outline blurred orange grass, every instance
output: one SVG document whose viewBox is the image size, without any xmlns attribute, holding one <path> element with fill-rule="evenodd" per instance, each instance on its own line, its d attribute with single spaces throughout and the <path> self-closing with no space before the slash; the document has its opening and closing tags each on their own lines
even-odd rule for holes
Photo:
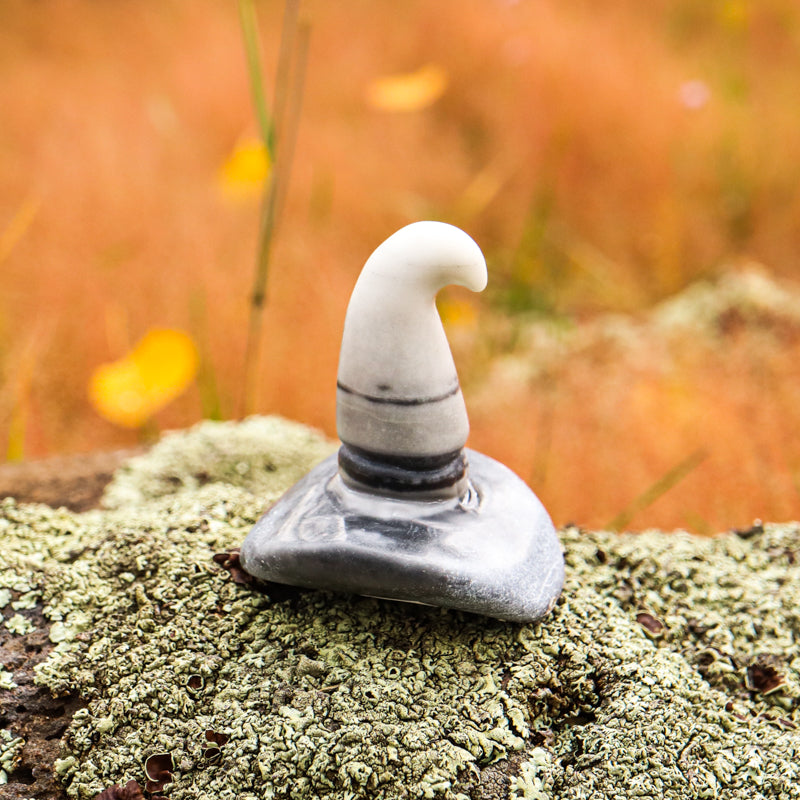
<svg viewBox="0 0 800 800">
<path fill-rule="evenodd" d="M 475 300 L 476 323 L 444 303 L 473 425 L 472 445 L 507 463 L 530 481 L 556 519 L 601 525 L 630 507 L 701 446 L 710 456 L 633 521 L 635 525 L 685 526 L 700 515 L 711 529 L 798 514 L 800 345 L 791 326 L 762 346 L 763 329 L 727 337 L 713 351 L 700 343 L 659 372 L 661 344 L 649 342 L 652 370 L 618 361 L 601 342 L 590 357 L 570 354 L 551 379 L 534 377 L 511 386 L 481 384 L 491 364 L 515 353 L 523 316 L 557 313 L 580 327 L 599 310 L 645 313 L 654 302 L 752 257 L 778 279 L 797 275 L 800 249 L 800 133 L 795 100 L 800 79 L 800 6 L 787 0 L 752 5 L 741 0 L 644 4 L 620 0 L 604 5 L 411 0 L 399 31 L 394 4 L 361 4 L 356 37 L 351 6 L 317 3 L 297 159 L 269 279 L 270 308 L 265 320 L 254 410 L 280 413 L 336 433 L 332 395 L 343 316 L 357 271 L 377 242 L 413 218 L 432 217 L 462 225 L 485 249 L 492 273 L 491 294 Z M 256 202 L 226 202 L 218 172 L 244 132 L 257 128 L 234 6 L 217 2 L 109 4 L 33 4 L 16 1 L 0 5 L 0 188 L 0 230 L 7 230 L 26 196 L 38 201 L 37 212 L 20 216 L 0 271 L 0 444 L 27 457 L 132 444 L 141 431 L 103 423 L 85 399 L 93 369 L 155 326 L 191 331 L 225 417 L 238 406 L 258 214 Z M 447 88 L 431 105 L 412 113 L 377 113 L 366 97 L 371 80 L 434 62 L 446 72 Z M 186 427 L 208 411 L 202 387 L 191 387 L 157 415 L 159 427 Z M 262 51 L 271 63 L 280 48 L 281 4 L 258 3 Z M 102 323 L 107 307 L 120 308 L 124 336 L 111 336 Z"/>
</svg>

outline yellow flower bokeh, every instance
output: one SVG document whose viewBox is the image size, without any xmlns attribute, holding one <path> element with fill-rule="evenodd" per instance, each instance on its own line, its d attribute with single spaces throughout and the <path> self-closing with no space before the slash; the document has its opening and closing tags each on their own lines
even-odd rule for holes
<svg viewBox="0 0 800 800">
<path fill-rule="evenodd" d="M 129 354 L 116 361 L 100 365 L 92 374 L 89 385 L 89 398 L 97 412 L 112 423 L 129 428 L 139 428 L 158 411 L 182 393 L 196 376 L 199 361 L 196 347 L 191 337 L 184 332 L 172 329 L 152 329 L 145 335 Z"/>
<path fill-rule="evenodd" d="M 397 112 L 410 112 L 424 109 L 432 105 L 442 96 L 448 85 L 448 76 L 443 68 L 434 64 L 428 64 L 413 72 L 382 77 L 374 80 L 367 86 L 367 101 L 371 107 L 384 111 Z"/>
<path fill-rule="evenodd" d="M 436 305 L 441 319 L 445 326 L 449 326 L 469 328 L 475 327 L 477 323 L 477 315 L 475 307 L 471 302 L 465 299 L 443 296 L 437 298 Z"/>
<path fill-rule="evenodd" d="M 272 164 L 269 151 L 262 141 L 256 138 L 247 138 L 238 142 L 219 170 L 219 185 L 226 196 L 234 198 L 245 198 L 259 195 L 262 191 L 265 183 L 269 176 Z"/>
</svg>

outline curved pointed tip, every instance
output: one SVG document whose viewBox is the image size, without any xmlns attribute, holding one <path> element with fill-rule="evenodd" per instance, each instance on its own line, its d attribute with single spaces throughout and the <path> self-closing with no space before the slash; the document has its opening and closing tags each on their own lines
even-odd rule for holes
<svg viewBox="0 0 800 800">
<path fill-rule="evenodd" d="M 480 292 L 486 287 L 488 280 L 486 261 L 477 243 L 466 233 L 454 225 L 437 221 L 419 221 L 405 226 L 386 239 L 371 255 L 364 268 L 364 272 L 386 274 L 423 282 L 434 291 L 451 284 L 460 285 L 473 291 Z"/>
</svg>

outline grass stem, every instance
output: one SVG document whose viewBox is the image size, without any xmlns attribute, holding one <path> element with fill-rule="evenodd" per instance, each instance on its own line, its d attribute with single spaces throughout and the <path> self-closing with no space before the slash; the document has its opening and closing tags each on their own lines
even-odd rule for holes
<svg viewBox="0 0 800 800">
<path fill-rule="evenodd" d="M 265 185 L 259 228 L 256 266 L 251 297 L 245 355 L 242 402 L 242 416 L 253 413 L 257 405 L 257 380 L 259 369 L 264 310 L 267 297 L 267 284 L 273 243 L 282 203 L 288 182 L 302 99 L 308 50 L 309 28 L 307 24 L 300 25 L 298 21 L 299 0 L 289 0 L 285 6 L 283 26 L 276 75 L 275 99 L 272 116 L 268 113 L 263 85 L 257 23 L 253 0 L 240 0 L 239 7 L 253 97 L 264 143 L 271 159 L 271 168 Z"/>
<path fill-rule="evenodd" d="M 261 136 L 272 162 L 275 155 L 275 132 L 273 123 L 268 112 L 262 74 L 262 63 L 261 50 L 258 35 L 258 24 L 253 0 L 239 0 L 238 8 L 244 43 L 248 75 L 250 83 L 254 107 L 258 120 Z"/>
<path fill-rule="evenodd" d="M 647 508 L 684 478 L 707 458 L 708 452 L 704 449 L 698 449 L 665 473 L 608 523 L 606 527 L 610 530 L 617 531 L 625 529 L 636 515 Z"/>
</svg>

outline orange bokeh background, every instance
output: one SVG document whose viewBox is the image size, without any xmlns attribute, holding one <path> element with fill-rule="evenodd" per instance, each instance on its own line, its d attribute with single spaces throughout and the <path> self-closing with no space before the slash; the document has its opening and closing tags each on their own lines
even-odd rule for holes
<svg viewBox="0 0 800 800">
<path fill-rule="evenodd" d="M 442 300 L 472 419 L 471 445 L 505 461 L 535 488 L 557 521 L 602 526 L 628 513 L 630 527 L 684 527 L 703 532 L 800 516 L 800 326 L 783 319 L 754 331 L 747 326 L 666 346 L 645 324 L 636 357 L 601 338 L 540 369 L 512 373 L 502 365 L 536 361 L 523 345 L 527 331 L 556 319 L 577 329 L 611 312 L 645 321 L 654 305 L 693 284 L 757 260 L 770 278 L 791 290 L 800 265 L 800 9 L 788 0 L 647 3 L 469 0 L 362 2 L 302 5 L 312 31 L 304 101 L 290 185 L 272 259 L 256 409 L 297 419 L 334 434 L 334 391 L 339 343 L 349 293 L 367 256 L 389 233 L 416 218 L 442 219 L 466 228 L 488 255 L 491 287 L 481 299 L 449 291 Z M 5 1 L 0 11 L 0 446 L 13 458 L 131 445 L 143 435 L 102 420 L 88 401 L 88 386 L 98 365 L 124 357 L 151 328 L 187 330 L 200 352 L 198 381 L 155 416 L 158 428 L 184 427 L 206 416 L 239 416 L 247 320 L 260 211 L 257 197 L 225 192 L 219 172 L 241 140 L 257 133 L 236 7 L 232 0 Z M 423 108 L 394 113 L 370 102 L 370 87 L 383 76 L 410 73 L 433 64 L 447 80 L 440 97 Z M 281 28 L 282 3 L 257 3 L 269 93 Z M 668 489 L 670 472 L 686 462 L 692 468 Z"/>
</svg>

